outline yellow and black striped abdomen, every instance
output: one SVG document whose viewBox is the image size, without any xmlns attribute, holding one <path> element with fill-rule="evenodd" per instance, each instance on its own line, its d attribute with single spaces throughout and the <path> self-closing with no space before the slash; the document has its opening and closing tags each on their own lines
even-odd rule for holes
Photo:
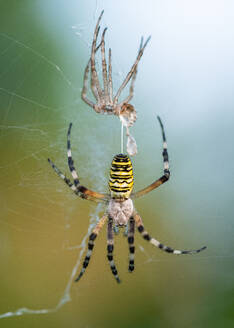
<svg viewBox="0 0 234 328">
<path fill-rule="evenodd" d="M 121 154 L 117 154 L 113 159 L 110 171 L 109 187 L 111 192 L 111 197 L 114 198 L 122 198 L 126 199 L 130 196 L 133 186 L 133 173 L 132 164 L 130 159 L 127 155 Z"/>
</svg>

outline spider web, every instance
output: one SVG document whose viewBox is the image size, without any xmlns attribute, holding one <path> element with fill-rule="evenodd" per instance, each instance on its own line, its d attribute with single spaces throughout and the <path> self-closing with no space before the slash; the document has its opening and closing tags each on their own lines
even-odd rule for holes
<svg viewBox="0 0 234 328">
<path fill-rule="evenodd" d="M 40 168 L 36 173 L 32 171 L 29 173 L 24 170 L 20 169 L 20 165 L 27 163 L 27 161 L 34 160 L 40 165 L 40 161 L 44 161 L 43 153 L 57 147 L 61 148 L 65 148 L 65 143 L 60 145 L 61 140 L 53 142 L 39 148 L 35 145 L 41 143 L 48 138 L 49 133 L 47 131 L 49 124 L 45 121 L 39 124 L 37 122 L 41 110 L 50 112 L 53 115 L 58 115 L 64 110 L 71 106 L 75 107 L 81 101 L 76 99 L 72 105 L 67 104 L 63 107 L 53 106 L 48 105 L 49 101 L 45 100 L 48 95 L 42 95 L 44 90 L 39 92 L 39 97 L 41 101 L 35 100 L 36 97 L 24 95 L 23 85 L 29 80 L 33 83 L 37 83 L 38 69 L 51 71 L 53 78 L 60 79 L 62 87 L 66 88 L 79 97 L 80 91 L 70 80 L 58 64 L 27 44 L 5 33 L 0 33 L 1 42 L 2 46 L 0 55 L 3 63 L 6 55 L 8 56 L 7 65 L 1 73 L 0 77 L 2 85 L 7 84 L 5 78 L 13 69 L 18 68 L 24 64 L 24 57 L 30 58 L 30 67 L 28 72 L 16 82 L 14 87 L 0 87 L 0 91 L 2 98 L 6 98 L 6 104 L 2 112 L 0 130 L 2 139 L 10 140 L 11 136 L 15 131 L 19 131 L 21 137 L 18 145 L 19 149 L 22 153 L 25 148 L 23 144 L 29 140 L 34 139 L 34 145 L 33 150 L 26 151 L 23 155 L 18 156 L 17 160 L 11 162 L 3 160 L 0 167 L 1 172 L 6 172 L 19 171 L 20 176 L 15 186 L 5 186 L 9 191 L 16 187 L 20 189 L 34 188 L 39 198 L 44 197 L 42 189 L 46 186 L 46 178 Z M 86 241 L 96 223 L 99 219 L 99 214 L 103 211 L 103 207 L 100 203 L 91 211 L 88 225 L 88 229 L 80 244 L 74 247 L 64 246 L 67 250 L 80 250 L 62 296 L 55 307 L 50 308 L 32 309 L 26 307 L 0 314 L 0 318 L 4 318 L 29 314 L 44 314 L 58 311 L 62 306 L 71 300 L 70 291 L 79 267 L 84 252 L 86 247 Z M 11 124 L 11 112 L 14 112 L 17 106 L 22 106 L 30 108 L 35 111 L 29 124 Z M 10 222 L 2 217 L 0 223 L 4 225 L 18 233 L 23 232 L 27 232 L 34 233 L 35 231 Z M 23 214 L 16 211 L 3 201 L 3 214 L 7 212 L 19 216 Z M 82 42 L 86 43 L 82 37 L 82 32 L 85 28 L 81 25 L 71 27 L 81 39 Z M 99 173 L 97 178 L 101 187 L 105 178 L 103 173 Z M 61 128 L 56 131 L 64 136 L 67 128 Z M 45 224 L 45 221 L 36 218 L 36 216 L 31 218 L 41 224 Z M 33 204 L 26 200 L 24 200 L 25 205 L 31 207 Z M 42 79 L 37 85 L 41 88 Z M 101 149 L 99 149 L 99 156 L 102 155 Z M 57 187 L 57 191 L 63 192 L 63 187 L 60 191 Z M 96 169 L 103 169 L 96 165 Z M 66 226 L 71 227 L 67 222 Z M 86 136 L 87 145 L 89 143 Z M 89 140 L 91 144 L 94 140 Z M 66 164 L 66 159 L 64 156 L 64 161 Z M 69 194 L 69 190 L 64 191 Z"/>
<path fill-rule="evenodd" d="M 22 192 L 33 188 L 39 202 L 44 200 L 60 207 L 70 206 L 70 210 L 65 213 L 65 230 L 70 228 L 69 216 L 74 211 L 74 207 L 69 200 L 71 194 L 54 175 L 53 184 L 57 193 L 65 193 L 65 200 L 61 203 L 52 200 L 46 193 L 50 188 L 50 182 L 46 182 L 51 168 L 47 165 L 48 174 L 44 172 L 46 155 L 55 158 L 56 154 L 51 155 L 51 151 L 55 150 L 60 159 L 61 166 L 58 160 L 54 162 L 60 167 L 64 167 L 66 162 L 65 141 L 66 129 L 70 121 L 79 126 L 90 120 L 83 113 L 73 115 L 74 111 L 78 106 L 84 106 L 80 99 L 82 80 L 78 89 L 59 64 L 31 46 L 7 33 L 0 33 L 2 47 L 0 54 L 2 63 L 6 62 L 5 69 L 1 72 L 0 79 L 1 83 L 0 92 L 4 101 L 0 129 L 2 145 L 16 133 L 19 137 L 17 144 L 19 151 L 16 160 L 9 161 L 2 159 L 0 166 L 1 173 L 6 172 L 8 177 L 13 173 L 17 172 L 16 184 L 12 185 L 11 181 L 7 180 L 5 187 L 8 192 L 16 188 Z M 103 206 L 99 205 L 92 208 L 86 234 L 82 238 L 81 243 L 74 247 L 67 245 L 67 241 L 62 247 L 66 250 L 79 250 L 78 255 L 63 293 L 54 307 L 37 309 L 23 307 L 0 314 L 0 319 L 29 314 L 46 314 L 58 311 L 63 306 L 71 300 L 71 288 L 78 271 L 87 243 L 87 239 L 98 220 L 100 213 L 103 213 Z M 85 137 L 85 147 L 92 156 L 96 156 L 95 171 L 89 171 L 95 175 L 92 183 L 96 189 L 102 191 L 106 183 L 103 156 L 107 157 L 99 143 L 95 143 L 93 136 L 86 132 Z M 18 233 L 34 233 L 38 231 L 5 219 L 3 216 L 11 214 L 17 217 L 25 216 L 19 208 L 24 206 L 30 208 L 34 207 L 35 198 L 16 201 L 18 209 L 17 210 L 3 197 L 2 202 L 3 214 L 0 220 L 0 224 Z M 49 95 L 51 91 L 43 89 L 44 79 L 48 82 L 55 80 L 69 94 L 70 100 L 63 106 L 50 103 Z M 85 34 L 87 27 L 84 23 L 70 26 L 82 44 L 90 53 L 91 43 L 87 42 Z M 12 71 L 20 69 L 27 59 L 31 63 L 27 72 L 14 81 Z M 53 123 L 56 127 L 57 140 L 49 142 L 50 135 L 49 130 Z M 11 117 L 16 113 L 18 107 L 22 110 L 21 115 L 25 120 L 19 123 Z M 50 121 L 54 115 L 60 115 L 63 122 L 58 124 Z M 30 219 L 42 225 L 51 224 L 35 216 Z M 123 73 L 119 71 L 113 78 L 120 83 L 123 78 Z M 34 169 L 27 171 L 21 167 L 33 162 Z M 106 136 L 106 130 L 110 128 L 111 119 L 101 130 Z M 121 143 L 121 151 L 123 151 L 123 128 L 121 127 L 120 139 Z M 88 167 L 82 171 L 83 178 L 87 178 L 89 169 Z M 27 82 L 36 85 L 27 93 Z M 45 73 L 38 82 L 38 73 L 41 69 Z M 27 114 L 33 110 L 29 122 L 25 123 Z M 56 229 L 59 224 L 51 223 Z M 34 146 L 27 146 L 31 140 Z M 39 88 L 39 92 L 35 94 L 35 88 Z M 108 151 L 108 145 L 105 145 L 105 151 Z M 119 132 L 118 123 L 115 130 Z M 47 215 L 52 211 L 44 211 Z M 90 34 L 88 40 L 93 40 Z M 75 152 L 73 144 L 73 157 Z M 59 229 L 64 229 L 60 224 Z M 116 143 L 120 142 L 117 137 Z M 97 16 L 94 14 L 95 21 Z M 37 167 L 35 171 L 35 162 Z"/>
<path fill-rule="evenodd" d="M 5 318 L 14 316 L 18 316 L 26 314 L 45 314 L 55 312 L 59 310 L 66 303 L 71 301 L 71 297 L 70 292 L 79 268 L 81 261 L 81 259 L 84 253 L 86 246 L 86 242 L 88 237 L 91 233 L 92 230 L 98 221 L 99 219 L 99 213 L 103 210 L 101 204 L 99 204 L 96 208 L 95 212 L 90 215 L 89 226 L 87 232 L 83 238 L 82 243 L 81 241 L 80 245 L 76 246 L 75 249 L 80 249 L 80 251 L 78 255 L 77 260 L 74 266 L 69 279 L 66 286 L 63 294 L 56 306 L 53 308 L 39 309 L 21 308 L 18 309 L 12 312 L 12 311 L 7 312 L 2 314 L 0 314 L 0 318 Z"/>
<path fill-rule="evenodd" d="M 66 135 L 69 122 L 73 122 L 72 139 L 73 156 L 84 185 L 105 193 L 108 164 L 113 155 L 120 150 L 120 124 L 111 117 L 98 117 L 80 101 L 83 71 L 90 51 L 93 29 L 81 20 L 82 23 L 69 25 L 69 33 L 74 36 L 73 42 L 78 44 L 70 58 L 71 64 L 60 58 L 68 51 L 70 43 L 62 38 L 63 44 L 53 52 L 49 45 L 51 40 L 37 41 L 16 36 L 12 33 L 0 33 L 1 46 L 0 51 L 0 59 L 3 64 L 0 75 L 1 114 L 0 133 L 1 150 L 0 170 L 2 178 L 0 223 L 2 228 L 1 237 L 1 256 L 6 263 L 11 252 L 17 248 L 16 243 L 22 242 L 21 250 L 28 256 L 30 247 L 40 256 L 38 249 L 49 248 L 42 254 L 49 254 L 45 262 L 41 264 L 45 272 L 47 263 L 59 249 L 63 252 L 63 259 L 74 252 L 72 263 L 66 261 L 67 271 L 63 271 L 66 277 L 62 290 L 57 295 L 57 302 L 55 306 L 48 305 L 45 297 L 45 305 L 37 304 L 8 310 L 0 314 L 0 318 L 6 318 L 28 314 L 45 314 L 55 312 L 73 299 L 72 290 L 73 281 L 79 270 L 82 257 L 85 251 L 88 236 L 104 210 L 102 206 L 97 206 L 77 200 L 56 176 L 46 162 L 47 156 L 51 158 L 63 172 L 68 172 L 66 161 Z M 191 225 L 195 232 L 190 232 L 180 244 L 190 245 L 190 237 L 194 246 L 197 240 L 207 240 L 212 252 L 188 258 L 166 258 L 162 255 L 155 255 L 153 251 L 139 240 L 137 247 L 140 251 L 138 260 L 139 272 L 149 263 L 159 262 L 163 264 L 199 262 L 199 266 L 206 264 L 213 265 L 217 270 L 216 262 L 222 261 L 224 268 L 231 266 L 233 257 L 231 243 L 233 231 L 231 199 L 232 191 L 230 185 L 226 186 L 228 193 L 221 195 L 209 189 L 224 188 L 222 183 L 216 185 L 212 177 L 220 174 L 221 160 L 230 146 L 228 142 L 230 125 L 223 121 L 219 110 L 223 102 L 220 97 L 208 104 L 203 105 L 202 121 L 191 114 L 196 124 L 200 124 L 201 134 L 198 144 L 202 144 L 202 140 L 208 138 L 211 155 L 207 159 L 205 151 L 201 152 L 196 143 L 197 137 L 184 138 L 185 133 L 189 135 L 189 128 L 184 128 L 182 122 L 171 112 L 174 105 L 178 113 L 185 98 L 176 105 L 177 95 L 172 95 L 173 100 L 168 100 L 166 96 L 169 87 L 164 83 L 162 89 L 156 84 L 157 91 L 161 91 L 161 99 L 154 105 L 162 110 L 164 117 L 172 117 L 165 127 L 169 138 L 169 156 L 172 156 L 172 171 L 176 173 L 172 184 L 158 192 L 158 201 L 155 206 L 153 196 L 140 200 L 137 205 L 148 219 L 148 230 L 154 229 L 154 223 L 149 227 L 150 222 L 154 220 L 155 212 L 166 214 L 160 216 L 163 223 L 159 228 L 159 235 L 178 244 L 176 236 L 184 235 L 177 226 L 173 225 L 173 232 L 169 233 L 171 224 L 178 221 L 178 226 Z M 144 186 L 145 181 L 149 182 L 162 168 L 162 158 L 153 154 L 161 154 L 161 138 L 160 131 L 156 131 L 154 123 L 149 124 L 155 111 L 145 111 L 143 115 L 141 109 L 151 105 L 145 99 L 145 94 L 138 97 L 139 121 L 144 123 L 137 126 L 140 150 L 138 160 L 135 167 L 137 177 L 136 186 Z M 113 59 L 114 82 L 119 85 L 123 79 L 126 64 L 119 64 L 118 55 L 115 48 Z M 194 144 L 193 151 L 199 159 L 195 164 L 201 166 L 197 169 L 184 154 L 184 149 L 189 149 L 189 144 Z M 233 99 L 226 84 L 226 115 L 232 119 L 229 109 Z M 212 114 L 216 119 L 215 127 L 209 126 L 210 114 L 204 108 L 213 105 Z M 100 3 L 96 7 L 91 18 L 94 26 L 101 7 Z M 217 122 L 222 122 L 223 136 L 218 138 L 215 131 L 219 126 Z M 207 201 L 202 202 L 198 185 L 202 184 Z M 234 158 L 230 155 L 230 162 L 226 163 L 225 172 L 230 172 Z M 198 183 L 196 177 L 191 177 L 191 170 L 202 175 Z M 146 84 L 143 77 L 143 81 L 136 90 L 136 95 Z M 75 220 L 75 215 L 77 211 L 83 214 L 79 218 L 79 226 Z M 60 241 L 55 238 L 49 243 L 52 233 L 60 235 Z M 207 129 L 216 142 L 212 145 L 213 139 L 201 131 Z M 161 61 L 163 74 L 167 73 L 165 62 Z M 203 165 L 209 167 L 209 178 L 204 170 Z M 32 300 L 22 299 L 23 304 L 30 304 Z M 213 198 L 219 198 L 220 206 L 214 203 Z M 222 156 L 215 157 L 216 151 L 216 146 Z M 147 142 L 142 137 L 148 129 Z M 31 280 L 34 272 L 32 268 L 28 276 Z M 223 239 L 215 250 L 217 239 Z M 158 157 L 147 162 L 144 158 Z M 223 174 L 224 180 L 228 181 L 228 174 Z M 185 111 L 186 123 L 190 120 Z M 82 294 L 82 286 L 76 288 Z M 28 236 L 39 237 L 36 241 Z M 142 167 L 144 167 L 144 178 L 142 178 Z M 55 29 L 55 35 L 62 32 Z M 194 195 L 189 201 L 187 195 Z M 23 241 L 29 238 L 28 245 Z M 74 71 L 74 62 L 78 69 Z M 234 67 L 228 67 L 232 73 Z M 172 149 L 178 149 L 174 155 Z M 183 209 L 183 218 L 179 217 Z M 189 225 L 185 219 L 190 218 Z M 52 285 L 51 292 L 56 288 Z M 74 231 L 79 231 L 78 237 Z M 232 284 L 232 278 L 227 286 Z M 61 283 L 56 280 L 56 286 Z M 130 59 L 135 55 L 134 50 Z M 210 166 L 210 159 L 214 164 Z M 123 254 L 127 256 L 125 248 Z M 94 282 L 89 283 L 92 287 Z"/>
</svg>

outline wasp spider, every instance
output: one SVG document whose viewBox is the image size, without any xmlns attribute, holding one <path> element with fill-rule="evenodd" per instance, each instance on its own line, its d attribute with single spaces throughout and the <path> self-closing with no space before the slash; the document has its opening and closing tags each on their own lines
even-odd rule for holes
<svg viewBox="0 0 234 328">
<path fill-rule="evenodd" d="M 161 128 L 163 141 L 163 152 L 162 152 L 164 168 L 164 174 L 150 185 L 139 191 L 132 194 L 133 184 L 133 170 L 131 160 L 127 155 L 121 154 L 114 156 L 111 166 L 110 173 L 109 184 L 110 194 L 107 195 L 90 190 L 80 184 L 77 172 L 74 166 L 74 162 L 72 158 L 70 138 L 72 123 L 70 123 L 67 135 L 67 147 L 68 165 L 73 179 L 73 183 L 60 171 L 50 159 L 47 160 L 55 171 L 73 191 L 74 193 L 82 198 L 99 202 L 106 202 L 107 206 L 106 212 L 97 224 L 89 237 L 88 246 L 88 250 L 84 260 L 82 269 L 75 281 L 80 279 L 88 266 L 94 245 L 94 241 L 107 220 L 107 256 L 112 273 L 119 284 L 120 280 L 113 258 L 114 242 L 114 231 L 120 227 L 128 227 L 127 238 L 129 246 L 129 272 L 134 271 L 134 251 L 135 253 L 134 239 L 135 225 L 144 239 L 160 249 L 169 253 L 176 254 L 186 254 L 199 253 L 207 247 L 205 246 L 196 250 L 177 250 L 170 247 L 166 246 L 154 238 L 151 237 L 145 229 L 141 218 L 134 207 L 133 200 L 144 195 L 168 181 L 170 174 L 166 139 L 163 124 L 158 116 L 158 120 Z"/>
<path fill-rule="evenodd" d="M 142 56 L 146 46 L 150 39 L 150 36 L 143 44 L 143 37 L 141 40 L 140 47 L 135 61 L 123 82 L 119 88 L 115 96 L 113 97 L 112 73 L 111 54 L 111 49 L 109 49 L 108 66 L 108 72 L 107 69 L 107 65 L 105 53 L 105 35 L 107 28 L 103 31 L 100 44 L 97 47 L 97 39 L 100 29 L 99 25 L 104 11 L 102 11 L 99 17 L 95 28 L 91 52 L 91 56 L 85 69 L 84 76 L 83 87 L 82 91 L 81 96 L 84 102 L 94 109 L 97 113 L 108 114 L 113 114 L 118 116 L 124 113 L 127 117 L 131 114 L 132 125 L 136 119 L 136 115 L 134 107 L 129 103 L 133 96 L 134 88 L 134 84 L 137 72 L 137 66 Z M 95 55 L 97 51 L 101 46 L 102 66 L 103 88 L 102 87 L 97 74 L 95 59 Z M 87 98 L 88 78 L 90 68 L 91 66 L 91 90 L 96 100 L 96 103 Z M 131 79 L 131 83 L 129 91 L 129 95 L 122 101 L 118 103 L 119 98 L 122 92 Z"/>
</svg>

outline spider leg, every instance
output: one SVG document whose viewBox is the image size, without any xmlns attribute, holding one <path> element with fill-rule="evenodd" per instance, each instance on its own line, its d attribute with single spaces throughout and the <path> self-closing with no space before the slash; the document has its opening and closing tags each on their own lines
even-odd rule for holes
<svg viewBox="0 0 234 328">
<path fill-rule="evenodd" d="M 161 120 L 159 116 L 157 116 L 161 129 L 162 133 L 163 145 L 163 151 L 162 153 L 163 157 L 164 175 L 147 187 L 137 192 L 132 195 L 132 198 L 137 198 L 142 196 L 149 192 L 158 187 L 164 183 L 169 180 L 170 176 L 169 165 L 169 159 L 167 149 L 167 145 L 164 128 Z"/>
<path fill-rule="evenodd" d="M 85 259 L 84 258 L 83 266 L 78 276 L 75 280 L 75 282 L 79 281 L 85 272 L 86 269 L 89 263 L 92 253 L 94 246 L 94 241 L 101 230 L 106 221 L 107 217 L 108 216 L 103 216 L 98 223 L 94 229 L 89 237 L 88 248 Z"/>
<path fill-rule="evenodd" d="M 112 273 L 114 276 L 117 282 L 119 283 L 121 282 L 119 278 L 118 274 L 113 258 L 114 243 L 113 230 L 113 220 L 110 216 L 108 219 L 107 234 L 107 257 Z"/>
<path fill-rule="evenodd" d="M 100 28 L 99 24 L 103 14 L 104 10 L 103 10 L 100 15 L 97 22 L 94 33 L 94 36 L 92 44 L 91 57 L 91 88 L 95 96 L 97 99 L 99 103 L 102 96 L 102 90 L 99 82 L 95 64 L 95 58 L 96 42 L 97 38 Z"/>
<path fill-rule="evenodd" d="M 134 217 L 137 227 L 138 230 L 144 239 L 148 241 L 155 246 L 164 251 L 170 253 L 178 255 L 183 254 L 191 254 L 198 253 L 206 249 L 207 247 L 205 246 L 195 250 L 176 250 L 163 244 L 157 240 L 153 238 L 151 238 L 147 231 L 144 228 L 143 223 L 141 217 L 136 213 L 134 216 Z"/>
<path fill-rule="evenodd" d="M 70 122 L 69 127 L 67 134 L 67 149 L 68 165 L 74 181 L 75 186 L 77 187 L 80 183 L 78 177 L 78 175 L 74 166 L 74 162 L 72 158 L 71 147 L 71 143 L 70 138 L 71 134 L 72 122 L 71 124 Z"/>
<path fill-rule="evenodd" d="M 134 241 L 135 223 L 134 219 L 132 216 L 129 221 L 128 241 L 129 247 L 129 264 L 128 271 L 131 272 L 134 270 L 134 256 L 135 250 Z"/>
<path fill-rule="evenodd" d="M 113 90 L 112 75 L 112 71 L 111 54 L 111 48 L 109 48 L 109 52 L 108 67 L 108 72 L 109 70 L 108 77 L 108 89 L 109 97 L 109 101 L 112 105 L 113 101 Z"/>
<path fill-rule="evenodd" d="M 146 41 L 139 51 L 136 59 L 131 69 L 124 80 L 122 84 L 117 92 L 115 97 L 114 98 L 114 105 L 116 105 L 118 101 L 118 99 L 122 91 L 125 87 L 133 75 L 142 56 L 145 48 L 149 41 L 151 37 L 148 37 Z"/>
<path fill-rule="evenodd" d="M 87 65 L 86 66 L 84 73 L 83 84 L 83 88 L 81 93 L 81 97 L 84 102 L 90 106 L 90 107 L 95 108 L 95 106 L 94 102 L 88 99 L 87 97 L 88 81 L 89 70 L 90 60 L 89 60 Z"/>
<path fill-rule="evenodd" d="M 70 137 L 71 133 L 72 123 L 70 123 L 67 135 L 67 149 L 68 165 L 74 181 L 75 187 L 76 185 L 76 190 L 81 193 L 88 198 L 90 196 L 93 198 L 105 200 L 106 196 L 105 195 L 88 189 L 80 184 L 80 183 L 77 172 L 74 166 L 74 162 L 72 158 L 71 148 L 71 144 Z"/>
<path fill-rule="evenodd" d="M 62 173 L 52 161 L 48 158 L 48 162 L 49 162 L 51 166 L 57 174 L 63 181 L 64 179 L 65 184 L 66 183 L 76 194 L 77 190 L 74 184 Z"/>
<path fill-rule="evenodd" d="M 94 103 L 95 102 L 93 102 L 87 98 L 88 81 L 88 77 L 90 69 L 90 64 L 91 60 L 90 58 L 86 66 L 84 73 L 83 84 L 83 88 L 81 94 L 81 96 L 82 100 L 96 111 L 98 112 Z M 100 44 L 96 47 L 95 52 L 97 52 L 101 45 L 101 41 Z M 97 101 L 98 95 L 98 94 L 93 92 L 94 95 Z"/>
<path fill-rule="evenodd" d="M 133 97 L 134 93 L 134 89 L 135 83 L 137 72 L 137 68 L 136 68 L 132 76 L 131 83 L 129 90 L 129 95 L 119 104 L 120 108 L 123 104 L 127 103 L 131 102 L 130 101 Z"/>
<path fill-rule="evenodd" d="M 90 64 L 90 60 L 89 60 L 87 65 L 86 66 L 84 73 L 83 84 L 82 92 L 81 93 L 81 97 L 84 102 L 90 106 L 90 107 L 95 108 L 95 106 L 94 102 L 88 99 L 87 96 L 88 82 L 89 68 Z"/>
<path fill-rule="evenodd" d="M 123 104 L 128 103 L 129 103 L 132 98 L 134 94 L 134 89 L 135 83 L 137 72 L 137 65 L 133 73 L 130 86 L 129 91 L 129 95 L 119 104 L 120 108 Z M 140 48 L 139 46 L 139 50 L 138 54 L 140 52 L 143 46 L 143 37 L 141 37 Z"/>
<path fill-rule="evenodd" d="M 140 51 L 143 47 L 143 45 L 144 39 L 142 35 L 140 43 L 139 51 L 140 53 Z"/>
<path fill-rule="evenodd" d="M 77 190 L 76 186 L 67 178 L 53 162 L 48 158 L 48 161 L 51 166 L 57 174 L 69 187 L 76 195 L 84 199 L 85 199 L 98 202 L 106 202 L 106 199 L 98 199 L 98 198 L 93 196 L 90 194 L 84 193 L 80 190 Z"/>
<path fill-rule="evenodd" d="M 107 29 L 108 28 L 105 28 L 102 35 L 101 46 L 102 64 L 103 83 L 104 88 L 104 92 L 105 102 L 108 102 L 108 90 L 107 73 L 107 68 L 105 52 L 105 33 Z"/>
</svg>

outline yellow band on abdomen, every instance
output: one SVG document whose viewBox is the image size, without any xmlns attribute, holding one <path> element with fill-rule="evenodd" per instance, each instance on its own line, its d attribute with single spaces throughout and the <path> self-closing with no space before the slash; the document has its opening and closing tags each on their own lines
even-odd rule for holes
<svg viewBox="0 0 234 328">
<path fill-rule="evenodd" d="M 130 196 L 133 186 L 134 181 L 133 179 L 133 175 L 132 164 L 130 159 L 127 155 L 119 154 L 114 157 L 111 167 L 110 172 L 109 187 L 111 191 L 111 194 L 112 198 L 122 198 L 126 199 Z"/>
</svg>

